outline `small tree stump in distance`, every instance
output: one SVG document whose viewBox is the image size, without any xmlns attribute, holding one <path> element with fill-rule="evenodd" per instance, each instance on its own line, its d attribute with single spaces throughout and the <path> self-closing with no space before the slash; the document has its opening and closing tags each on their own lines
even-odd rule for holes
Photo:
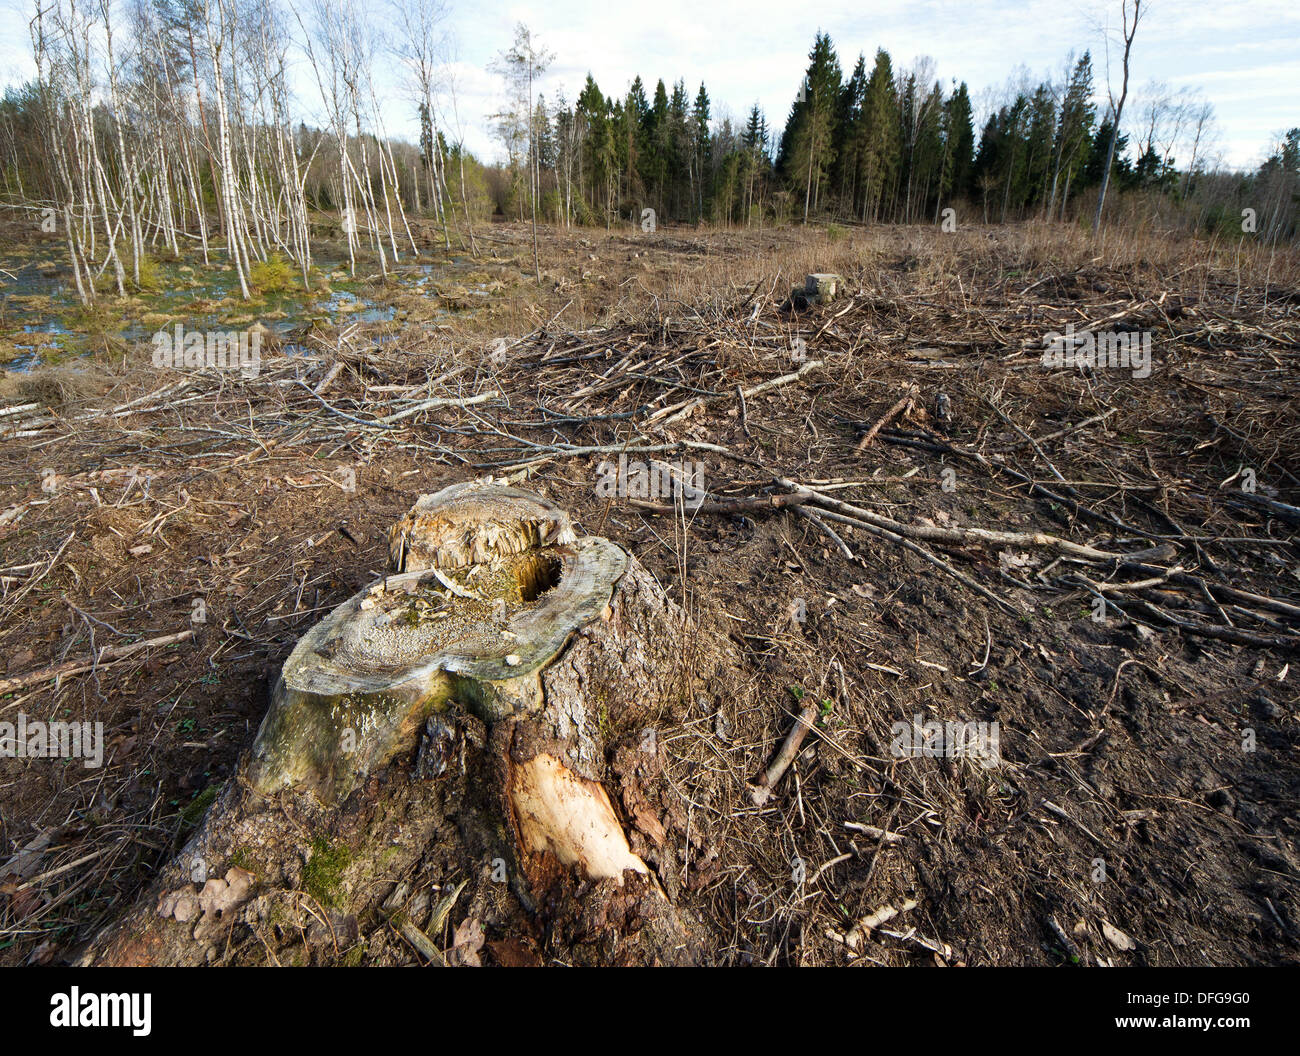
<svg viewBox="0 0 1300 1056">
<path fill-rule="evenodd" d="M 843 286 L 843 280 L 839 275 L 831 273 L 814 273 L 806 276 L 804 293 L 808 302 L 812 303 L 827 304 L 835 300 Z"/>
<path fill-rule="evenodd" d="M 389 535 L 393 572 L 341 604 L 305 634 L 285 663 L 254 745 L 192 838 L 136 906 L 92 941 L 82 963 L 198 964 L 220 958 L 236 923 L 246 924 L 261 940 L 287 901 L 322 881 L 312 862 L 345 860 L 335 889 L 316 890 L 315 899 L 346 923 L 365 915 L 403 863 L 415 864 L 453 826 L 456 842 L 475 860 L 459 863 L 483 884 L 486 862 L 508 863 L 510 886 L 524 908 L 545 913 L 552 930 L 577 936 L 594 963 L 677 963 L 692 960 L 699 927 L 671 904 L 657 875 L 632 848 L 606 787 L 610 760 L 673 703 L 672 671 L 683 617 L 634 558 L 606 539 L 576 536 L 567 514 L 537 495 L 474 481 L 422 497 Z M 425 779 L 393 764 L 412 760 L 427 725 L 447 729 L 448 719 L 465 731 L 464 766 L 417 769 L 446 775 Z M 345 850 L 322 850 L 322 833 L 344 833 Z"/>
</svg>

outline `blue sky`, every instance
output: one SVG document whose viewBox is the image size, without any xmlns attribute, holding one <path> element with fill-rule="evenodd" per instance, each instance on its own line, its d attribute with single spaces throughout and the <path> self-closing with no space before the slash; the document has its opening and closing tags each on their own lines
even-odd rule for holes
<svg viewBox="0 0 1300 1056">
<path fill-rule="evenodd" d="M 550 96 L 562 89 L 572 101 L 590 70 L 605 94 L 621 96 L 638 72 L 651 89 L 657 79 L 684 78 L 692 94 L 705 81 L 718 117 L 727 114 L 740 121 L 755 101 L 779 130 L 800 81 L 816 29 L 830 33 L 847 73 L 861 50 L 870 60 L 877 46 L 888 49 L 897 70 L 929 55 L 938 80 L 967 80 L 980 118 L 1012 80 L 1058 78 L 1069 53 L 1092 49 L 1099 93 L 1104 100 L 1104 25 L 1118 30 L 1119 0 L 942 0 L 861 0 L 802 6 L 783 0 L 707 3 L 696 0 L 661 0 L 633 5 L 589 0 L 550 0 L 504 5 L 448 0 L 452 53 L 446 72 L 453 83 L 465 141 L 478 155 L 497 156 L 488 117 L 502 102 L 501 81 L 486 68 L 496 54 L 510 45 L 515 23 L 524 21 L 557 58 L 539 87 Z M 1220 134 L 1215 145 L 1226 164 L 1236 167 L 1255 165 L 1277 133 L 1300 124 L 1300 4 L 1295 0 L 1153 0 L 1134 44 L 1131 130 L 1137 125 L 1149 83 L 1162 83 L 1169 92 L 1197 89 L 1215 108 Z M 31 73 L 26 31 L 30 0 L 0 0 L 0 81 L 12 84 Z M 414 126 L 390 63 L 376 77 L 390 99 L 385 111 L 389 131 L 413 136 Z M 305 69 L 294 80 L 308 121 L 319 112 Z M 392 23 L 382 1 L 359 0 L 381 30 Z M 1118 53 L 1113 46 L 1112 80 L 1119 89 Z"/>
</svg>

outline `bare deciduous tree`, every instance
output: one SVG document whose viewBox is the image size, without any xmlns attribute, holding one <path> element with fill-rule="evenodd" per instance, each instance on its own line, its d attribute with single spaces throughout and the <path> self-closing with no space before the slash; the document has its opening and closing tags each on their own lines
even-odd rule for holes
<svg viewBox="0 0 1300 1056">
<path fill-rule="evenodd" d="M 1117 100 L 1110 88 L 1109 69 L 1109 37 L 1107 43 L 1107 90 L 1111 119 L 1111 132 L 1094 221 L 1094 234 L 1100 233 L 1104 206 L 1120 130 L 1120 124 L 1129 88 L 1131 51 L 1133 42 L 1142 14 L 1143 0 L 1121 0 L 1122 30 L 1123 51 L 1122 56 L 1122 87 Z"/>
<path fill-rule="evenodd" d="M 535 83 L 554 59 L 554 55 L 540 46 L 531 30 L 523 22 L 516 25 L 514 45 L 501 54 L 491 67 L 506 80 L 509 94 L 507 109 L 498 115 L 499 133 L 507 142 L 507 151 L 523 135 L 526 141 L 529 185 L 528 192 L 531 206 L 535 275 L 540 285 L 540 266 L 537 236 L 537 202 L 540 184 L 535 117 L 533 102 Z"/>
</svg>

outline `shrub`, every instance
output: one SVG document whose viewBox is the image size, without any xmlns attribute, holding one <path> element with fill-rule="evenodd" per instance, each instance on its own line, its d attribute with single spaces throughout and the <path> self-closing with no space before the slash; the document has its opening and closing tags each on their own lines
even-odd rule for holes
<svg viewBox="0 0 1300 1056">
<path fill-rule="evenodd" d="M 265 261 L 254 263 L 249 270 L 249 282 L 259 293 L 268 293 L 288 290 L 293 285 L 294 275 L 292 266 L 277 252 Z"/>
<path fill-rule="evenodd" d="M 161 283 L 161 276 L 157 261 L 147 255 L 142 255 L 139 260 L 139 280 L 136 287 L 138 291 L 157 290 Z M 129 278 L 131 274 L 130 264 L 124 259 L 124 264 Z"/>
</svg>

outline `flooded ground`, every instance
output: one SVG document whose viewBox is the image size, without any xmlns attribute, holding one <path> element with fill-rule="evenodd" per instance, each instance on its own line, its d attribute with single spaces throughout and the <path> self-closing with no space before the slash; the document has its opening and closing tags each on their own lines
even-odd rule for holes
<svg viewBox="0 0 1300 1056">
<path fill-rule="evenodd" d="M 322 253 L 309 270 L 307 288 L 297 270 L 286 288 L 253 289 L 252 299 L 243 301 L 235 272 L 217 251 L 205 263 L 199 254 L 179 259 L 149 258 L 137 288 L 128 278 L 126 297 L 119 297 L 110 271 L 98 277 L 96 304 L 81 306 L 66 251 L 54 240 L 29 244 L 0 238 L 0 370 L 22 372 L 104 350 L 127 354 L 148 345 L 154 334 L 179 324 L 188 330 L 267 328 L 292 352 L 313 329 L 332 330 L 354 322 L 373 325 L 419 323 L 437 326 L 454 314 L 480 309 L 496 294 L 517 282 L 522 274 L 513 259 L 476 259 L 467 255 L 425 250 L 418 259 L 407 254 L 383 274 L 374 262 L 365 262 L 352 273 L 342 252 Z"/>
</svg>

